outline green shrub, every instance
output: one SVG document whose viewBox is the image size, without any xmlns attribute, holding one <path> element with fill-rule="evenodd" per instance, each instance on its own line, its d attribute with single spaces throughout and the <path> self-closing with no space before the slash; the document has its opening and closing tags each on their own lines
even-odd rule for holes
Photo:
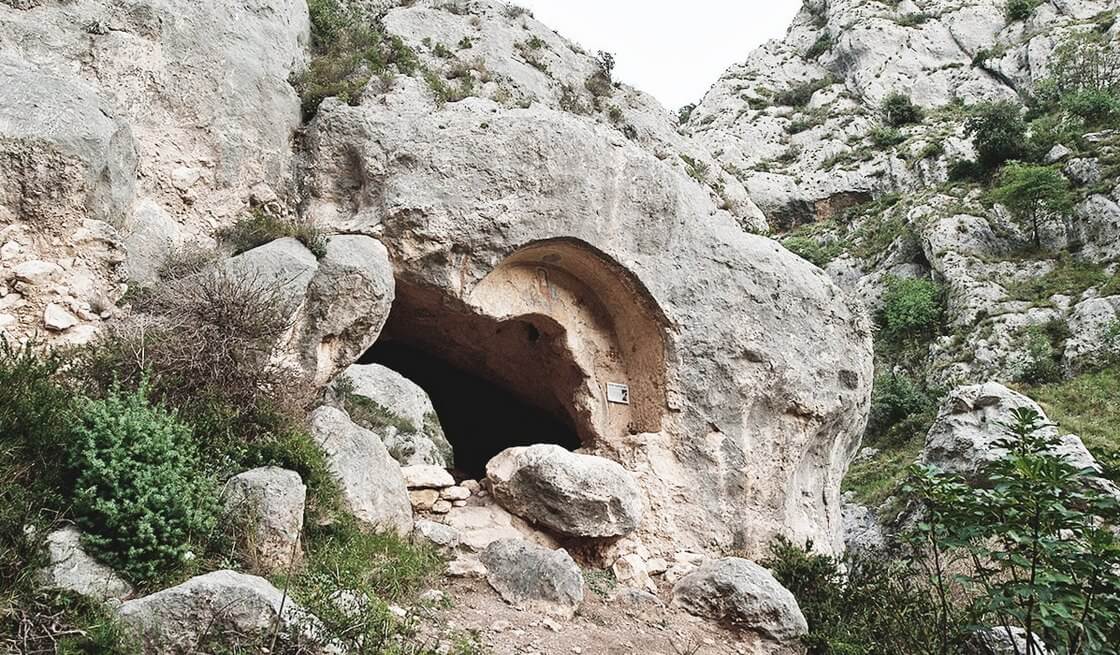
<svg viewBox="0 0 1120 655">
<path fill-rule="evenodd" d="M 305 71 L 293 77 L 293 84 L 301 96 L 304 120 L 312 118 L 325 98 L 333 96 L 352 104 L 356 103 L 360 94 L 374 75 L 389 79 L 396 71 L 411 76 L 419 70 L 419 61 L 414 52 L 397 36 L 387 34 L 383 28 L 354 4 L 345 4 L 339 0 L 309 0 L 308 5 L 311 21 L 311 59 Z"/>
<path fill-rule="evenodd" d="M 1062 220 L 1073 208 L 1074 204 L 1069 182 L 1058 166 L 1045 166 L 1012 162 L 1001 170 L 997 185 L 990 193 L 991 198 L 1007 207 L 1015 219 L 1031 233 L 1035 248 L 1041 248 L 1041 229 L 1044 224 Z"/>
<path fill-rule="evenodd" d="M 834 80 L 830 77 L 818 79 L 799 83 L 785 90 L 775 94 L 774 99 L 775 104 L 794 107 L 804 107 L 809 103 L 812 97 L 816 92 L 833 84 Z"/>
<path fill-rule="evenodd" d="M 1036 8 L 1041 5 L 1043 0 L 1008 0 L 1005 11 L 1007 18 L 1012 21 L 1024 20 L 1030 17 Z"/>
<path fill-rule="evenodd" d="M 1082 90 L 1073 92 L 1062 97 L 1061 105 L 1067 112 L 1084 120 L 1088 126 L 1106 126 L 1113 125 L 1120 121 L 1120 94 L 1102 90 Z"/>
<path fill-rule="evenodd" d="M 150 404 L 144 388 L 133 392 L 113 391 L 104 399 L 86 402 L 69 446 L 72 467 L 78 472 L 73 512 L 91 552 L 137 583 L 160 581 L 183 566 L 192 555 L 192 543 L 207 536 L 215 524 L 215 499 L 213 485 L 204 472 L 189 428 L 165 408 Z"/>
<path fill-rule="evenodd" d="M 678 124 L 683 125 L 687 124 L 693 112 L 696 108 L 696 103 L 690 103 L 681 107 L 678 111 Z"/>
<path fill-rule="evenodd" d="M 1120 396 L 1120 367 L 1113 365 L 1098 371 L 1087 372 L 1070 379 L 1026 388 L 1022 391 L 1039 402 L 1050 417 L 1062 426 L 1063 431 L 1078 434 L 1102 466 L 1104 475 L 1113 481 L 1120 482 L 1120 404 L 1114 400 Z"/>
<path fill-rule="evenodd" d="M 1061 321 L 1052 321 L 1042 325 L 1029 326 L 1023 332 L 1019 341 L 1023 359 L 1016 375 L 1017 381 L 1035 384 L 1054 382 L 1062 378 L 1061 357 L 1065 341 L 1069 335 L 1068 325 Z"/>
<path fill-rule="evenodd" d="M 216 236 L 219 241 L 228 245 L 235 255 L 239 254 L 281 238 L 289 237 L 297 239 L 319 259 L 326 255 L 326 238 L 321 231 L 309 222 L 278 217 L 260 209 L 255 209 L 232 225 L 219 231 Z"/>
<path fill-rule="evenodd" d="M 703 184 L 706 180 L 709 172 L 709 166 L 704 162 L 688 155 L 680 154 L 680 159 L 684 162 L 686 173 L 695 180 Z"/>
<path fill-rule="evenodd" d="M 906 27 L 915 27 L 925 23 L 929 19 L 929 15 L 924 12 L 912 12 L 903 15 L 895 19 L 895 22 L 900 25 Z"/>
<path fill-rule="evenodd" d="M 978 155 L 978 163 L 986 170 L 991 171 L 1006 161 L 1020 158 L 1024 153 L 1026 128 L 1019 105 L 1008 101 L 982 103 L 976 106 L 966 124 L 966 133 L 971 136 Z"/>
<path fill-rule="evenodd" d="M 1083 91 L 1094 91 L 1115 94 L 1120 93 L 1120 45 L 1108 36 L 1093 32 L 1078 31 L 1072 34 L 1054 50 L 1049 63 L 1050 77 L 1048 81 L 1060 96 Z"/>
<path fill-rule="evenodd" d="M 819 267 L 823 267 L 838 256 L 843 248 L 843 243 L 838 240 L 834 240 L 822 243 L 812 236 L 803 236 L 794 234 L 781 240 L 782 245 L 789 250 Z"/>
<path fill-rule="evenodd" d="M 815 60 L 827 51 L 832 45 L 832 40 L 829 34 L 823 33 L 817 38 L 806 53 L 804 58 L 811 60 Z"/>
<path fill-rule="evenodd" d="M 596 98 L 612 96 L 614 87 L 613 78 L 613 72 L 615 65 L 615 58 L 611 53 L 604 51 L 600 51 L 596 60 L 596 71 L 590 75 L 585 82 L 585 86 Z"/>
<path fill-rule="evenodd" d="M 920 107 L 914 104 L 908 95 L 898 92 L 893 92 L 882 101 L 881 111 L 887 124 L 893 127 L 898 127 L 921 122 L 923 118 L 923 113 Z"/>
<path fill-rule="evenodd" d="M 875 376 L 868 424 L 864 440 L 871 445 L 887 444 L 892 446 L 906 443 L 916 438 L 923 439 L 935 419 L 938 408 L 940 391 L 929 389 L 923 381 L 901 372 L 885 372 Z"/>
<path fill-rule="evenodd" d="M 885 148 L 900 144 L 907 138 L 901 131 L 896 128 L 883 126 L 877 126 L 872 131 L 870 135 L 871 140 L 874 145 L 881 148 Z"/>
<path fill-rule="evenodd" d="M 1087 131 L 1085 122 L 1081 117 L 1062 111 L 1043 114 L 1029 123 L 1029 150 L 1032 159 L 1042 159 L 1054 146 L 1061 145 L 1073 148 L 1081 143 L 1083 134 Z"/>
<path fill-rule="evenodd" d="M 894 343 L 930 337 L 939 327 L 943 310 L 943 296 L 941 286 L 929 279 L 888 277 L 886 281 L 886 290 L 883 296 L 883 307 L 879 314 L 880 336 L 890 343 Z"/>
</svg>

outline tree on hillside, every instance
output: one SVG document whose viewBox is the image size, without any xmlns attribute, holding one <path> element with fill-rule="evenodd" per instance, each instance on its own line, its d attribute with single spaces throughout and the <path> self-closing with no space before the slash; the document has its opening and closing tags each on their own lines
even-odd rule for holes
<svg viewBox="0 0 1120 655">
<path fill-rule="evenodd" d="M 1026 127 L 1019 104 L 1007 101 L 983 103 L 977 106 L 966 124 L 966 133 L 971 136 L 978 155 L 978 163 L 988 171 L 994 170 L 1006 161 L 1019 158 L 1024 154 Z"/>
<path fill-rule="evenodd" d="M 992 199 L 1008 208 L 1017 221 L 1031 231 L 1035 248 L 1041 247 L 1041 224 L 1062 218 L 1073 210 L 1073 198 L 1068 180 L 1057 167 L 1018 163 L 1011 163 L 1002 170 L 998 185 L 991 192 Z"/>
</svg>

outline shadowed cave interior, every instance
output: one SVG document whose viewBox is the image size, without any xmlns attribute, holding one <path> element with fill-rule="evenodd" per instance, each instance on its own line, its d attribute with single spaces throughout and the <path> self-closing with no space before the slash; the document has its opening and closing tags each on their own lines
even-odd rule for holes
<svg viewBox="0 0 1120 655">
<path fill-rule="evenodd" d="M 362 364 L 376 363 L 391 368 L 419 385 L 429 394 L 446 436 L 453 447 L 456 471 L 466 478 L 480 479 L 485 476 L 485 466 L 494 455 L 509 447 L 546 443 L 556 444 L 571 450 L 579 448 L 581 444 L 575 428 L 568 417 L 554 414 L 525 401 L 501 385 L 459 368 L 421 347 L 397 340 L 383 338 L 366 352 L 360 360 Z M 526 362 L 525 366 L 533 366 L 534 362 Z M 526 324 L 527 331 L 531 331 L 531 325 Z"/>
</svg>

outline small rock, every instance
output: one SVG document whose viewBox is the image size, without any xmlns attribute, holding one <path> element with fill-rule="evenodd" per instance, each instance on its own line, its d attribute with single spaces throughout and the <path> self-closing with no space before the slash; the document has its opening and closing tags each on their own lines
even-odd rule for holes
<svg viewBox="0 0 1120 655">
<path fill-rule="evenodd" d="M 444 468 L 434 465 L 415 465 L 402 467 L 401 471 L 404 477 L 406 485 L 409 489 L 440 489 L 455 486 L 454 478 Z"/>
<path fill-rule="evenodd" d="M 546 617 L 541 622 L 545 627 L 554 632 L 560 633 L 562 627 L 558 623 L 551 619 Z"/>
<path fill-rule="evenodd" d="M 616 579 L 623 584 L 643 589 L 655 593 L 657 588 L 650 578 L 644 561 L 639 555 L 632 553 L 618 558 L 612 566 L 611 569 Z"/>
<path fill-rule="evenodd" d="M 466 500 L 456 500 L 451 502 L 452 506 L 453 507 L 464 507 L 468 504 Z"/>
<path fill-rule="evenodd" d="M 663 574 L 667 571 L 669 566 L 667 561 L 663 558 L 657 557 L 659 558 L 652 558 L 645 561 L 647 572 L 651 575 L 659 575 Z"/>
<path fill-rule="evenodd" d="M 443 603 L 448 599 L 448 595 L 443 591 L 435 589 L 430 589 L 419 595 L 418 600 L 423 603 L 428 604 L 439 604 Z"/>
<path fill-rule="evenodd" d="M 416 519 L 414 526 L 414 535 L 431 543 L 442 548 L 449 549 L 454 548 L 460 544 L 460 536 L 457 530 L 447 525 L 424 519 Z"/>
<path fill-rule="evenodd" d="M 301 537 L 306 499 L 306 488 L 298 473 L 276 467 L 262 467 L 245 472 L 233 477 L 225 485 L 224 500 L 227 516 L 243 525 L 252 537 L 249 541 L 246 554 L 254 567 L 270 573 L 282 571 L 302 560 Z"/>
<path fill-rule="evenodd" d="M 38 260 L 32 260 L 17 265 L 13 270 L 14 277 L 19 281 L 33 285 L 44 285 L 52 281 L 55 277 L 63 272 L 63 269 L 55 263 Z"/>
<path fill-rule="evenodd" d="M 1069 148 L 1061 144 L 1057 144 L 1046 153 L 1045 158 L 1046 163 L 1054 163 L 1068 157 L 1073 151 Z"/>
<path fill-rule="evenodd" d="M 53 303 L 49 303 L 46 307 L 44 312 L 43 323 L 46 328 L 51 330 L 60 332 L 70 329 L 80 322 L 78 318 L 58 304 Z"/>
<path fill-rule="evenodd" d="M 419 489 L 409 491 L 408 493 L 411 504 L 414 509 L 422 511 L 428 511 L 432 510 L 434 505 L 439 499 L 439 492 L 432 489 Z"/>
<path fill-rule="evenodd" d="M 13 258 L 19 254 L 22 250 L 21 245 L 15 241 L 9 241 L 0 246 L 0 260 L 8 260 Z"/>
<path fill-rule="evenodd" d="M 97 561 L 85 553 L 80 544 L 80 533 L 77 528 L 69 527 L 54 531 L 46 537 L 46 545 L 48 564 L 37 573 L 38 583 L 47 588 L 68 590 L 81 595 L 103 601 L 114 599 L 122 599 L 132 594 L 132 587 L 111 569 Z"/>
<path fill-rule="evenodd" d="M 453 506 L 448 500 L 438 500 L 431 506 L 431 511 L 436 514 L 446 514 L 450 512 Z"/>
<path fill-rule="evenodd" d="M 487 571 L 486 577 L 490 584 L 506 602 L 520 609 L 534 609 L 565 618 L 571 618 L 583 600 L 583 577 L 580 569 L 564 549 L 552 550 L 516 539 L 506 539 L 491 543 L 481 555 L 481 560 Z"/>
<path fill-rule="evenodd" d="M 9 314 L 0 314 L 0 330 L 5 330 L 10 328 L 14 326 L 18 323 L 18 319 L 14 316 Z"/>
<path fill-rule="evenodd" d="M 476 480 L 470 479 L 462 481 L 459 486 L 465 487 L 471 494 L 478 494 L 481 489 L 481 484 Z"/>
<path fill-rule="evenodd" d="M 447 575 L 453 577 L 478 578 L 485 578 L 487 575 L 487 568 L 476 556 L 461 555 L 448 563 Z"/>
<path fill-rule="evenodd" d="M 462 486 L 453 486 L 442 489 L 440 493 L 441 498 L 448 501 L 465 500 L 470 497 L 471 493 L 469 490 Z"/>
<path fill-rule="evenodd" d="M 512 628 L 512 624 L 508 621 L 504 620 L 498 620 L 491 624 L 489 629 L 493 632 L 498 633 L 506 632 Z"/>
<path fill-rule="evenodd" d="M 200 170 L 187 167 L 178 167 L 171 172 L 171 182 L 174 187 L 180 191 L 187 191 L 197 183 L 203 174 Z"/>
</svg>

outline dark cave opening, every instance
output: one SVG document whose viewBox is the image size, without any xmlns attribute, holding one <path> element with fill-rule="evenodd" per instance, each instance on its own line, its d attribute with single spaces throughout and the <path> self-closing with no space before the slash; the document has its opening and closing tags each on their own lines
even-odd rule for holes
<svg viewBox="0 0 1120 655">
<path fill-rule="evenodd" d="M 543 443 L 556 444 L 571 450 L 579 448 L 581 444 L 576 428 L 567 416 L 558 416 L 525 401 L 503 386 L 478 375 L 457 367 L 425 349 L 396 340 L 383 337 L 361 357 L 360 364 L 379 364 L 395 370 L 421 387 L 428 393 L 447 437 L 454 450 L 455 470 L 466 478 L 479 479 L 485 476 L 485 467 L 491 458 L 506 448 Z M 527 338 L 534 341 L 541 337 L 535 327 L 529 324 Z M 534 366 L 534 362 L 525 362 L 525 366 Z"/>
</svg>

